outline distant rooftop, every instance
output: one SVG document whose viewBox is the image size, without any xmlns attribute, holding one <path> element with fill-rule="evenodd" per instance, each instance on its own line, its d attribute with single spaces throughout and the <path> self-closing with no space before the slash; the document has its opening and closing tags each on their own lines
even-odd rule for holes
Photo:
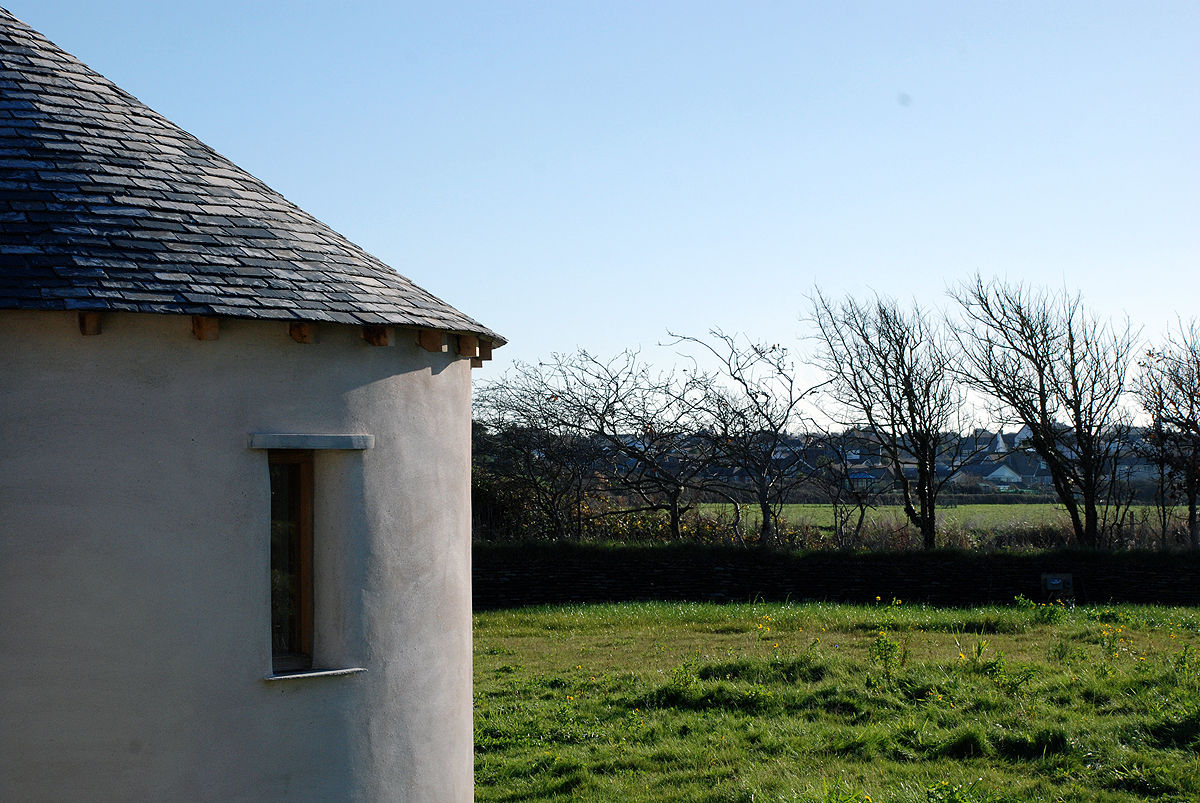
<svg viewBox="0 0 1200 803">
<path fill-rule="evenodd" d="M 502 337 L 420 288 L 68 54 L 0 8 L 0 309 L 103 310 L 408 326 L 475 335 L 503 344 Z"/>
</svg>

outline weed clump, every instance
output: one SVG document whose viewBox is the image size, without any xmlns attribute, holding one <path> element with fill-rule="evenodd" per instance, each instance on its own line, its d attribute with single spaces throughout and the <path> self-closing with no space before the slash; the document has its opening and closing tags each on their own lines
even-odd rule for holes
<svg viewBox="0 0 1200 803">
<path fill-rule="evenodd" d="M 1200 752 L 1200 708 L 1165 716 L 1148 728 L 1149 735 L 1154 745 L 1161 748 L 1185 750 Z"/>
<path fill-rule="evenodd" d="M 775 656 L 769 659 L 745 659 L 708 665 L 699 668 L 696 673 L 698 678 L 704 680 L 723 680 L 762 684 L 770 683 L 807 684 L 821 682 L 829 672 L 827 665 L 808 655 L 803 655 L 798 657 L 786 658 Z"/>
<path fill-rule="evenodd" d="M 1072 748 L 1070 739 L 1062 726 L 1041 727 L 1032 733 L 1012 733 L 999 736 L 994 743 L 997 753 L 1008 759 L 1025 761 L 1042 759 L 1068 753 Z"/>
<path fill-rule="evenodd" d="M 988 755 L 991 751 L 991 746 L 986 734 L 979 725 L 966 725 L 953 732 L 936 750 L 937 755 L 948 758 L 962 759 L 982 757 Z"/>
</svg>

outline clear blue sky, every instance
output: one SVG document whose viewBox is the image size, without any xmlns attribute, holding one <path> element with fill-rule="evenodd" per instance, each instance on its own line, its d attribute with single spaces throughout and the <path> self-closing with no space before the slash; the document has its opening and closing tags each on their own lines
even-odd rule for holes
<svg viewBox="0 0 1200 803">
<path fill-rule="evenodd" d="M 494 379 L 512 359 L 529 361 L 581 346 L 605 355 L 640 344 L 657 363 L 670 358 L 653 347 L 671 330 L 698 335 L 713 326 L 795 345 L 807 294 L 816 283 L 831 294 L 877 291 L 940 306 L 946 287 L 976 272 L 1078 290 L 1097 312 L 1129 316 L 1154 338 L 1177 316 L 1200 315 L 1200 3 L 1187 2 L 594 2 L 482 0 L 472 3 L 95 0 L 7 0 L 4 6 L 70 52 L 410 278 L 511 339 L 481 375 Z"/>
</svg>

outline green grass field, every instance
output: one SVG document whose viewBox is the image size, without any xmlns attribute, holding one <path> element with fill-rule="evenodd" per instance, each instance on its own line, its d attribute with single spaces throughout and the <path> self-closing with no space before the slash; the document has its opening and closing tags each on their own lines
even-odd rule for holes
<svg viewBox="0 0 1200 803">
<path fill-rule="evenodd" d="M 480 801 L 580 800 L 607 801 L 1082 801 L 1200 800 L 1200 611 L 1128 606 L 1074 609 L 1031 605 L 955 610 L 881 602 L 874 607 L 821 604 L 718 605 L 654 603 L 488 612 L 475 615 L 476 792 Z"/>
<path fill-rule="evenodd" d="M 1001 529 L 1049 526 L 1069 526 L 1069 519 L 1062 505 L 1047 503 L 1015 503 L 1011 504 L 976 504 L 945 507 L 938 510 L 938 525 L 943 528 L 952 527 L 975 531 L 989 531 Z M 833 527 L 833 508 L 826 504 L 788 504 L 783 506 L 782 517 L 793 524 L 800 525 L 804 524 L 826 530 Z M 898 527 L 903 525 L 905 519 L 903 509 L 897 505 L 883 505 L 868 511 L 866 520 L 869 525 Z M 718 503 L 701 504 L 701 510 L 711 515 L 720 514 L 731 515 L 729 505 Z M 742 512 L 745 522 L 758 524 L 759 512 L 756 506 L 744 504 Z M 1141 513 L 1140 506 L 1134 513 Z"/>
</svg>

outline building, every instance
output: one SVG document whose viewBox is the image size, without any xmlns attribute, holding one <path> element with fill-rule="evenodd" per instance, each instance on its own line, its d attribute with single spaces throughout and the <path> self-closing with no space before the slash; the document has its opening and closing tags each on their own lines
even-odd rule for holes
<svg viewBox="0 0 1200 803">
<path fill-rule="evenodd" d="M 470 373 L 503 339 L 384 265 L 0 10 L 0 612 L 0 800 L 329 800 L 464 801 L 472 798 L 470 526 Z"/>
</svg>

